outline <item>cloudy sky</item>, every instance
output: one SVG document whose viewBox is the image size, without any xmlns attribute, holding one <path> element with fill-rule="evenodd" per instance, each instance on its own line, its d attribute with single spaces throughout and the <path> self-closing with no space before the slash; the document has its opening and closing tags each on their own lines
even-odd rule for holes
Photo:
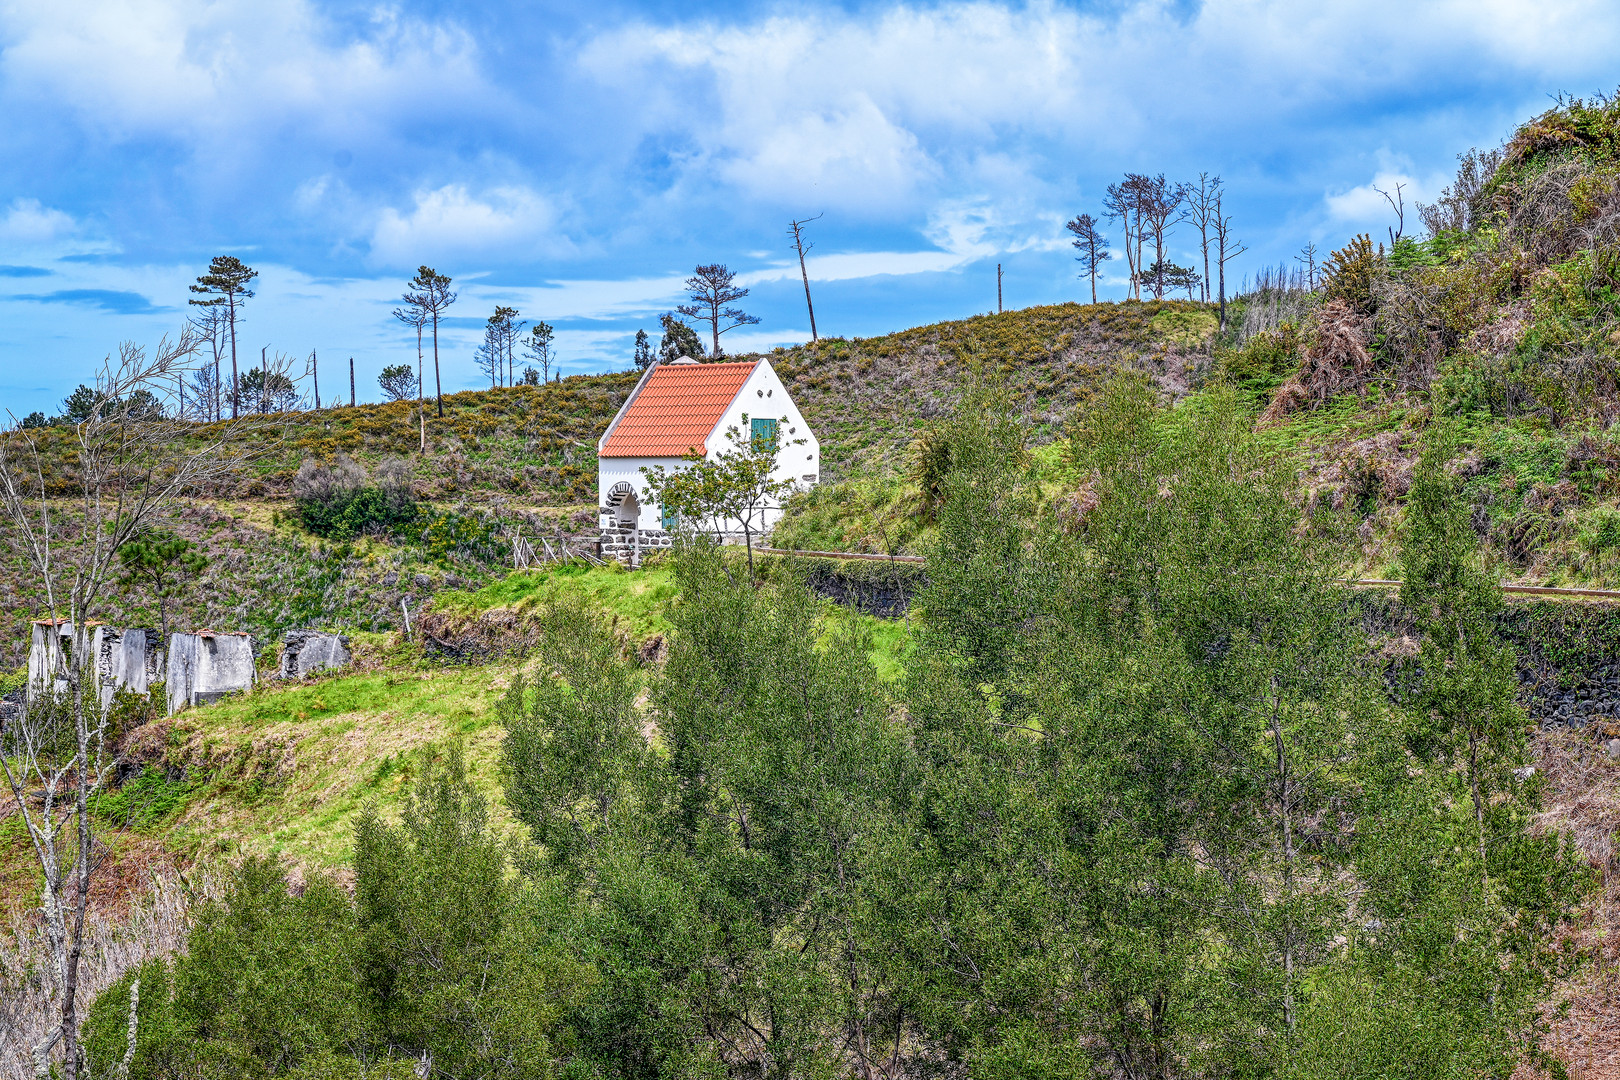
<svg viewBox="0 0 1620 1080">
<path fill-rule="evenodd" d="M 364 398 L 383 364 L 414 358 L 414 342 L 389 313 L 408 276 L 423 262 L 453 276 L 461 293 L 443 343 L 447 390 L 480 384 L 471 356 L 491 307 L 502 302 L 556 325 L 565 372 L 626 367 L 637 327 L 655 330 L 695 263 L 723 261 L 745 277 L 760 324 L 727 336 L 731 350 L 799 342 L 810 332 L 785 225 L 816 214 L 810 270 L 821 334 L 867 335 L 993 309 L 998 261 L 1011 307 L 1080 297 L 1063 221 L 1098 207 L 1104 186 L 1127 170 L 1224 177 L 1247 270 L 1391 221 L 1374 188 L 1405 182 L 1408 198 L 1433 198 L 1469 146 L 1493 145 L 1562 90 L 1586 95 L 1620 83 L 1620 7 L 1586 0 L 1315 0 L 1229 0 L 1225 2 L 722 4 L 650 2 L 354 3 L 307 0 L 0 0 L 0 410 L 50 409 L 122 340 L 152 343 L 186 319 L 187 286 L 217 253 L 236 254 L 261 272 L 240 333 L 246 352 L 318 353 L 329 372 L 354 357 Z M 1123 296 L 1123 265 L 1116 262 L 1106 293 Z M 1181 232 L 1173 254 L 1186 263 L 1192 235 Z"/>
</svg>

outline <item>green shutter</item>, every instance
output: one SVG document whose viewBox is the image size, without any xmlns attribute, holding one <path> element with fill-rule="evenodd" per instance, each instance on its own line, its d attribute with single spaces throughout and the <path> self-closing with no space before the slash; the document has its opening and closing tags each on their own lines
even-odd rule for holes
<svg viewBox="0 0 1620 1080">
<path fill-rule="evenodd" d="M 662 528 L 666 531 L 671 531 L 675 528 L 678 521 L 678 516 L 674 510 L 666 506 L 662 508 Z"/>
<path fill-rule="evenodd" d="M 751 440 L 756 450 L 765 449 L 773 451 L 777 448 L 778 428 L 778 420 L 773 418 L 753 418 L 751 422 Z"/>
</svg>

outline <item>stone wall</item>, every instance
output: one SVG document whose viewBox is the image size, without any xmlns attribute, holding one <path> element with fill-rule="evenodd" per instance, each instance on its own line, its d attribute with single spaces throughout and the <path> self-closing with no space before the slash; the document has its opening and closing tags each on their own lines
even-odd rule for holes
<svg viewBox="0 0 1620 1080">
<path fill-rule="evenodd" d="M 219 633 L 203 630 L 194 634 L 172 634 L 168 654 L 168 707 L 171 714 L 187 707 L 211 703 L 229 694 L 249 690 L 255 681 L 253 638 L 243 632 Z"/>
<path fill-rule="evenodd" d="M 885 618 L 899 618 L 905 615 L 916 595 L 928 582 L 919 564 L 828 559 L 811 562 L 806 578 L 807 587 L 817 595 L 874 616 Z"/>
<path fill-rule="evenodd" d="M 600 534 L 597 547 L 598 557 L 605 561 L 614 559 L 627 566 L 638 566 L 647 557 L 657 552 L 672 549 L 673 537 L 665 530 L 651 530 L 620 526 L 615 518 L 613 523 L 603 528 Z"/>
<path fill-rule="evenodd" d="M 346 636 L 310 630 L 293 630 L 285 634 L 279 674 L 284 678 L 299 678 L 319 671 L 343 668 L 351 662 L 350 642 Z"/>
</svg>

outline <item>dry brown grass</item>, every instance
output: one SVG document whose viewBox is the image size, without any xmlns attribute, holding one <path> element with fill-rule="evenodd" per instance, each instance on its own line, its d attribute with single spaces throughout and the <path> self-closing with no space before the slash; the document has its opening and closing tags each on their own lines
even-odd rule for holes
<svg viewBox="0 0 1620 1080">
<path fill-rule="evenodd" d="M 1544 809 L 1534 825 L 1538 830 L 1565 834 L 1601 880 L 1569 931 L 1574 944 L 1588 957 L 1588 962 L 1557 986 L 1546 1011 L 1551 1023 L 1546 1047 L 1567 1066 L 1574 1080 L 1620 1080 L 1620 861 L 1617 857 L 1616 835 L 1620 830 L 1620 762 L 1609 758 L 1602 745 L 1582 733 L 1564 731 L 1541 733 L 1532 741 L 1536 764 L 1548 782 Z M 1535 1075 L 1526 1068 L 1519 1075 Z"/>
<path fill-rule="evenodd" d="M 84 1007 L 128 970 L 150 959 L 183 950 L 190 927 L 190 910 L 198 900 L 215 893 L 215 879 L 209 874 L 196 875 L 190 882 L 169 868 L 134 882 L 121 882 L 115 877 L 108 879 L 109 903 L 98 905 L 87 922 L 85 951 L 79 978 L 79 1000 Z M 37 919 L 24 912 L 13 912 L 8 929 L 0 932 L 0 1079 L 26 1080 L 35 1074 L 29 1052 L 59 1020 L 59 988 L 50 974 L 49 948 Z"/>
</svg>

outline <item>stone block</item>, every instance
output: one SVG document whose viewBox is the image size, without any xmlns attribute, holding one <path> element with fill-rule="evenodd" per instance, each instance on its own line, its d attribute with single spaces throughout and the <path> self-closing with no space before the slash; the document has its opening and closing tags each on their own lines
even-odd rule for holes
<svg viewBox="0 0 1620 1080">
<path fill-rule="evenodd" d="M 229 694 L 249 690 L 255 682 L 254 652 L 252 638 L 244 632 L 221 633 L 202 629 L 194 634 L 172 634 L 168 651 L 168 705 L 170 714 L 188 707 L 211 703 Z"/>
<path fill-rule="evenodd" d="M 293 630 L 285 635 L 280 670 L 282 678 L 297 678 L 323 670 L 339 669 L 348 666 L 352 659 L 349 640 L 345 636 L 310 630 Z"/>
</svg>

